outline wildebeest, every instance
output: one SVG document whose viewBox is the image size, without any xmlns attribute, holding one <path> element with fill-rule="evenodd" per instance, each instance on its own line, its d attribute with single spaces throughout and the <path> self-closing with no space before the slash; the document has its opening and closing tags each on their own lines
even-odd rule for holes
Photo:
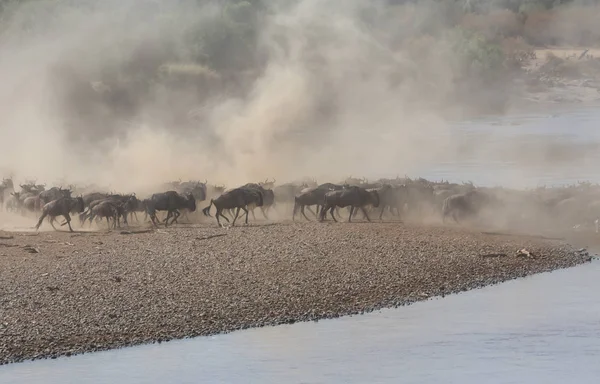
<svg viewBox="0 0 600 384">
<path fill-rule="evenodd" d="M 214 205 L 216 209 L 216 217 L 218 225 L 221 227 L 219 216 L 223 217 L 229 223 L 229 219 L 222 214 L 224 209 L 237 209 L 231 226 L 234 226 L 239 214 L 241 208 L 246 213 L 245 223 L 248 224 L 248 208 L 259 207 L 263 207 L 263 194 L 257 189 L 240 187 L 227 191 L 215 199 L 211 199 L 209 206 L 202 210 L 205 215 L 210 217 L 210 208 Z"/>
<path fill-rule="evenodd" d="M 119 202 L 115 200 L 106 199 L 101 201 L 93 206 L 90 213 L 90 223 L 95 217 L 102 218 L 106 218 L 108 227 L 110 230 L 110 219 L 113 219 L 113 228 L 116 228 L 118 221 L 119 215 L 124 212 L 123 205 Z"/>
<path fill-rule="evenodd" d="M 377 191 L 379 198 L 379 205 L 380 211 L 379 216 L 379 220 L 382 220 L 384 213 L 387 207 L 393 216 L 396 209 L 396 215 L 400 216 L 407 198 L 407 190 L 405 185 L 393 186 L 389 184 L 385 184 L 377 188 L 364 188 L 369 191 L 373 190 Z M 354 210 L 353 217 L 355 217 L 359 210 Z"/>
<path fill-rule="evenodd" d="M 305 213 L 305 206 L 313 215 L 317 216 L 317 213 L 312 212 L 310 206 L 315 205 L 318 207 L 323 205 L 325 200 L 325 194 L 329 192 L 329 189 L 320 188 L 308 188 L 303 190 L 299 195 L 295 197 L 292 217 L 293 221 L 299 209 L 302 214 L 306 220 L 310 220 Z"/>
<path fill-rule="evenodd" d="M 18 212 L 21 208 L 21 203 L 19 199 L 20 193 L 21 192 L 15 192 L 11 193 L 9 198 L 6 200 L 5 207 L 8 212 Z"/>
<path fill-rule="evenodd" d="M 151 219 L 153 224 L 157 226 L 158 219 L 156 217 L 156 211 L 167 211 L 167 216 L 165 220 L 165 227 L 168 226 L 170 217 L 174 217 L 173 222 L 175 221 L 180 214 L 179 210 L 183 209 L 187 209 L 193 213 L 196 209 L 196 200 L 192 194 L 188 194 L 182 195 L 175 191 L 169 191 L 162 193 L 155 193 L 146 203 L 146 210 Z"/>
<path fill-rule="evenodd" d="M 68 224 L 70 232 L 74 232 L 70 224 L 71 220 L 70 213 L 75 212 L 83 212 L 84 208 L 84 203 L 82 197 L 78 197 L 74 198 L 70 197 L 64 197 L 54 200 L 44 205 L 42 209 L 42 214 L 35 228 L 38 231 L 45 217 L 49 216 L 52 227 L 56 230 L 53 223 L 55 218 L 62 215 L 66 220 L 66 224 Z"/>
<path fill-rule="evenodd" d="M 462 219 L 475 217 L 485 207 L 496 200 L 490 195 L 491 194 L 474 189 L 467 192 L 453 195 L 446 198 L 444 201 L 442 209 L 442 218 L 444 223 L 449 216 L 458 224 Z"/>
<path fill-rule="evenodd" d="M 138 207 L 139 201 L 134 193 L 130 195 L 112 194 L 106 195 L 104 194 L 87 195 L 89 203 L 86 204 L 86 210 L 82 213 L 79 216 L 81 224 L 83 225 L 86 219 L 89 219 L 90 225 L 95 216 L 92 213 L 95 206 L 106 201 L 114 202 L 113 203 L 118 213 L 117 218 L 122 217 L 125 224 L 128 225 L 127 217 L 129 213 L 134 212 Z M 96 200 L 89 201 L 90 200 L 92 195 Z M 84 204 L 86 200 L 84 196 Z"/>
<path fill-rule="evenodd" d="M 273 190 L 265 188 L 262 184 L 250 183 L 240 186 L 240 188 L 257 190 L 262 196 L 262 204 L 259 206 L 266 220 L 268 220 L 267 212 L 270 208 L 274 206 L 275 200 L 275 196 Z M 252 212 L 254 220 L 255 218 L 254 214 L 254 207 L 248 208 Z"/>
<path fill-rule="evenodd" d="M 259 182 L 258 184 L 265 189 L 273 189 L 275 184 L 276 180 L 274 177 L 272 181 L 270 181 L 267 179 L 263 182 Z"/>
<path fill-rule="evenodd" d="M 304 211 L 305 207 L 318 218 L 319 210 L 324 204 L 325 194 L 330 191 L 339 190 L 349 187 L 347 184 L 343 185 L 329 183 L 325 183 L 315 187 L 302 189 L 294 199 L 294 205 L 292 218 L 295 219 L 296 213 L 300 210 L 304 217 L 309 220 Z M 309 207 L 316 204 L 317 209 L 315 214 Z"/>
<path fill-rule="evenodd" d="M 336 207 L 344 208 L 345 207 L 351 207 L 348 221 L 350 222 L 355 209 L 359 208 L 363 213 L 369 222 L 370 219 L 364 207 L 367 205 L 371 205 L 375 208 L 379 207 L 380 201 L 378 190 L 369 190 L 356 186 L 351 186 L 341 190 L 327 192 L 325 195 L 324 206 L 320 213 L 320 221 L 324 221 L 328 209 L 333 219 L 337 222 L 333 212 Z"/>
<path fill-rule="evenodd" d="M 14 190 L 14 186 L 12 178 L 8 178 L 8 179 L 5 178 L 0 185 L 0 209 L 4 207 L 4 204 L 6 200 L 10 198 L 11 194 L 15 192 Z"/>
<path fill-rule="evenodd" d="M 40 200 L 40 204 L 43 205 L 51 201 L 56 200 L 62 197 L 71 197 L 72 191 L 69 189 L 62 189 L 62 187 L 53 187 L 49 189 L 41 192 L 38 195 Z"/>
</svg>

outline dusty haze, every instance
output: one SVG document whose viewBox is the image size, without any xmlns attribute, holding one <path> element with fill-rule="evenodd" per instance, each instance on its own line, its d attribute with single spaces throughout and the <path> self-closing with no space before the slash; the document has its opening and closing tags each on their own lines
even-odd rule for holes
<svg viewBox="0 0 600 384">
<path fill-rule="evenodd" d="M 500 103 L 507 111 L 516 96 L 508 86 L 496 87 L 459 77 L 463 62 L 454 52 L 450 35 L 438 31 L 450 25 L 456 13 L 444 3 L 424 2 L 391 8 L 381 2 L 308 0 L 280 2 L 276 9 L 256 15 L 248 11 L 248 3 L 227 9 L 233 24 L 243 17 L 261 17 L 250 32 L 248 46 L 213 44 L 190 38 L 198 29 L 211 28 L 224 11 L 216 4 L 188 1 L 138 1 L 33 2 L 13 7 L 3 25 L 0 46 L 0 124 L 4 146 L 0 156 L 2 174 L 14 174 L 18 180 L 31 179 L 52 183 L 58 180 L 105 185 L 120 190 L 135 190 L 160 182 L 177 179 L 198 179 L 231 185 L 273 177 L 281 182 L 309 175 L 321 179 L 338 179 L 349 175 L 388 176 L 411 174 L 425 164 L 452 157 L 464 149 L 464 144 L 454 140 L 445 117 L 464 108 L 463 102 L 448 103 L 459 86 L 482 103 L 475 107 L 485 111 L 487 103 Z M 202 56 L 224 57 L 221 68 L 202 64 Z M 230 50 L 240 50 L 231 61 Z M 172 74 L 169 68 L 179 68 L 180 74 Z M 487 149 L 477 148 L 483 156 Z"/>
</svg>

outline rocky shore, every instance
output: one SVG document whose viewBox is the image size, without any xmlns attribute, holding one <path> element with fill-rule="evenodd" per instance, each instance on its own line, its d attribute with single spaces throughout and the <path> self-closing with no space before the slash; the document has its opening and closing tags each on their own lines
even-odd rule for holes
<svg viewBox="0 0 600 384">
<path fill-rule="evenodd" d="M 407 304 L 416 301 L 463 291 L 541 272 L 573 266 L 591 260 L 587 253 L 576 251 L 564 242 L 533 237 L 483 233 L 459 228 L 410 225 L 398 223 L 349 223 L 333 224 L 307 223 L 280 223 L 221 229 L 206 225 L 183 226 L 140 233 L 113 231 L 69 234 L 65 232 L 17 233 L 0 232 L 0 364 L 94 351 L 130 345 L 225 332 L 244 328 L 329 318 Z"/>
</svg>

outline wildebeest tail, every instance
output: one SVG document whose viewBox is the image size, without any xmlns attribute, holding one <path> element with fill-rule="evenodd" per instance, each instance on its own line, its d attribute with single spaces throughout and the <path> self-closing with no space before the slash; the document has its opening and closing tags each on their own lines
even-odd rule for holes
<svg viewBox="0 0 600 384">
<path fill-rule="evenodd" d="M 210 213 L 210 209 L 214 203 L 214 201 L 215 200 L 211 199 L 209 206 L 203 209 L 202 211 L 205 216 L 211 217 Z"/>
</svg>

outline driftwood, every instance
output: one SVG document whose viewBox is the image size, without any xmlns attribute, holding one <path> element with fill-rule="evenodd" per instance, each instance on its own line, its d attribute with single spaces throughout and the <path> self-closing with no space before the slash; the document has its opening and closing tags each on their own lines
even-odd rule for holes
<svg viewBox="0 0 600 384">
<path fill-rule="evenodd" d="M 130 231 L 121 231 L 120 234 L 125 235 L 137 234 L 141 234 L 153 232 L 155 231 L 152 229 L 148 229 L 148 230 Z"/>
<path fill-rule="evenodd" d="M 213 238 L 224 236 L 226 236 L 229 234 L 215 234 L 217 235 L 212 235 L 204 237 L 198 237 L 194 239 L 199 241 L 203 240 L 207 240 Z"/>
</svg>

